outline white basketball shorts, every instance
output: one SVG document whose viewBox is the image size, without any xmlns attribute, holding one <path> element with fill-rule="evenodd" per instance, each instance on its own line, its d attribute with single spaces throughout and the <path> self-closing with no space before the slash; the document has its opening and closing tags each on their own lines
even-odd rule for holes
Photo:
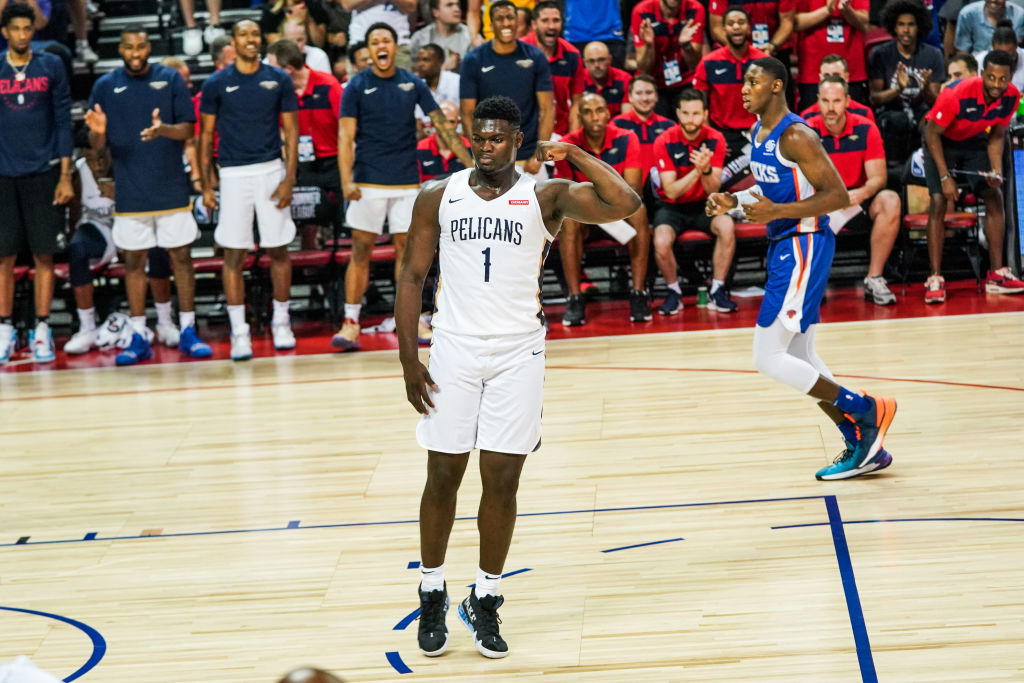
<svg viewBox="0 0 1024 683">
<path fill-rule="evenodd" d="M 190 209 L 186 208 L 178 211 L 150 214 L 115 215 L 112 230 L 112 239 L 117 248 L 127 251 L 144 251 L 158 246 L 164 248 L 176 248 L 192 244 L 199 235 L 198 227 Z"/>
<path fill-rule="evenodd" d="M 290 207 L 279 209 L 271 196 L 284 178 L 285 170 L 283 161 L 277 160 L 242 166 L 220 168 L 220 194 L 219 221 L 214 234 L 215 243 L 225 248 L 252 250 L 255 246 L 253 224 L 254 212 L 258 222 L 261 246 L 267 248 L 281 247 L 289 244 L 296 236 L 296 228 L 291 218 Z"/>
<path fill-rule="evenodd" d="M 524 455 L 536 451 L 540 444 L 545 358 L 545 330 L 541 328 L 528 334 L 484 337 L 451 334 L 436 329 L 431 342 L 428 370 L 439 390 L 431 396 L 435 406 L 428 415 L 422 416 L 416 430 L 417 441 L 423 448 L 437 452 L 457 454 L 468 452 L 475 448 L 499 453 Z"/>
<path fill-rule="evenodd" d="M 384 221 L 387 217 L 389 234 L 407 234 L 411 222 L 413 208 L 419 188 L 397 187 L 393 188 L 360 186 L 361 198 L 349 203 L 345 216 L 345 223 L 352 228 L 379 235 L 383 234 Z"/>
</svg>

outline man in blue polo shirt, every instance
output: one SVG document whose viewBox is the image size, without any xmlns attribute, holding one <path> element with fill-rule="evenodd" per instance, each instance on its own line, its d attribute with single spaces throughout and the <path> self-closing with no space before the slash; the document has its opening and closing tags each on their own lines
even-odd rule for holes
<svg viewBox="0 0 1024 683">
<path fill-rule="evenodd" d="M 494 38 L 466 54 L 461 62 L 460 103 L 464 131 L 471 130 L 472 113 L 478 101 L 494 96 L 507 96 L 514 100 L 522 114 L 523 142 L 517 153 L 516 162 L 524 172 L 535 175 L 543 169 L 541 161 L 533 157 L 537 142 L 550 140 L 555 120 L 552 77 L 547 56 L 538 48 L 518 40 L 515 36 L 516 16 L 515 5 L 508 0 L 497 0 L 489 9 Z"/>
<path fill-rule="evenodd" d="M 416 105 L 426 112 L 444 144 L 456 154 L 465 167 L 473 166 L 471 156 L 453 127 L 438 106 L 425 82 L 410 72 L 396 66 L 397 34 L 389 24 L 381 22 L 370 26 L 366 33 L 372 66 L 353 76 L 343 94 L 340 111 L 338 160 L 343 192 L 350 203 L 346 213 L 346 224 L 352 227 L 353 251 L 345 276 L 345 309 L 343 325 L 331 342 L 333 347 L 346 351 L 359 349 L 361 303 L 368 283 L 370 258 L 377 236 L 382 235 L 385 217 L 395 250 L 395 270 L 396 282 L 415 199 L 420 187 L 417 160 Z"/>
<path fill-rule="evenodd" d="M 6 5 L 0 15 L 0 27 L 10 47 L 0 62 L 0 220 L 0 365 L 6 364 L 15 349 L 16 337 L 12 320 L 14 297 L 14 267 L 17 256 L 26 243 L 33 255 L 35 270 L 34 285 L 36 324 L 30 335 L 30 348 L 34 362 L 52 362 L 55 358 L 53 343 L 48 321 L 53 292 L 53 254 L 59 251 L 58 237 L 64 226 L 64 204 L 73 197 L 71 156 L 72 146 L 69 86 L 64 67 L 59 58 L 44 52 L 34 52 L 30 46 L 35 18 L 35 11 L 26 4 L 11 2 Z"/>
<path fill-rule="evenodd" d="M 250 330 L 245 321 L 243 265 L 247 251 L 254 248 L 253 216 L 258 218 L 261 245 L 270 257 L 273 294 L 272 334 L 275 350 L 294 349 L 295 341 L 288 313 L 291 281 L 291 263 L 287 248 L 297 232 L 289 211 L 297 171 L 298 103 L 291 79 L 283 70 L 260 62 L 261 30 L 255 22 L 245 19 L 232 27 L 232 42 L 237 54 L 235 63 L 211 75 L 202 87 L 200 158 L 204 205 L 211 210 L 219 206 L 213 186 L 213 143 L 215 131 L 219 137 L 218 156 L 220 187 L 220 213 L 214 239 L 225 251 L 222 274 L 231 329 L 231 357 L 238 362 L 252 357 Z M 285 160 L 281 159 L 283 132 Z"/>
<path fill-rule="evenodd" d="M 199 232 L 190 207 L 190 190 L 182 163 L 184 143 L 193 137 L 195 116 L 187 86 L 177 70 L 160 64 L 148 64 L 151 46 L 144 28 L 129 26 L 121 31 L 119 50 L 124 65 L 100 78 L 94 85 L 86 117 L 93 149 L 109 146 L 116 174 L 113 243 L 125 252 L 125 286 L 135 333 L 129 346 L 115 358 L 118 365 L 131 365 L 152 357 L 147 331 L 145 310 L 147 282 L 146 265 L 148 250 L 158 246 L 167 250 L 171 258 L 178 295 L 180 322 L 179 350 L 192 358 L 210 358 L 212 349 L 200 340 L 195 329 L 194 297 L 195 281 L 190 249 Z"/>
</svg>

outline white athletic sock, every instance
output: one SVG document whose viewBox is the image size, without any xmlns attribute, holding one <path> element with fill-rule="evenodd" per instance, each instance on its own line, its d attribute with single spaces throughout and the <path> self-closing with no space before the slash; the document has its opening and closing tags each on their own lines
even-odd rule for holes
<svg viewBox="0 0 1024 683">
<path fill-rule="evenodd" d="M 159 325 L 169 325 L 173 326 L 173 322 L 171 314 L 171 304 L 170 300 L 165 302 L 155 302 L 155 306 L 158 318 L 157 323 Z"/>
<path fill-rule="evenodd" d="M 49 331 L 49 327 L 47 322 L 41 321 L 36 324 L 35 331 L 35 336 L 37 339 L 44 338 Z"/>
<path fill-rule="evenodd" d="M 132 316 L 131 319 L 134 331 L 141 335 L 146 336 L 146 316 Z"/>
<path fill-rule="evenodd" d="M 724 282 L 716 279 L 712 279 L 712 285 L 710 290 L 710 294 L 716 292 L 720 287 L 724 286 Z"/>
<path fill-rule="evenodd" d="M 355 322 L 359 321 L 361 309 L 361 304 L 346 304 L 344 306 L 344 318 L 347 320 L 351 320 Z"/>
<path fill-rule="evenodd" d="M 672 291 L 681 296 L 681 287 L 678 281 L 668 284 L 668 289 Z"/>
<path fill-rule="evenodd" d="M 94 331 L 96 327 L 95 307 L 91 307 L 87 309 L 77 309 L 77 312 L 80 323 L 80 331 Z"/>
<path fill-rule="evenodd" d="M 181 311 L 183 312 L 179 312 L 179 320 L 180 328 L 183 332 L 187 328 L 195 324 L 195 311 L 187 312 Z"/>
<path fill-rule="evenodd" d="M 421 565 L 421 575 L 420 590 L 427 592 L 444 589 L 445 573 L 445 565 L 443 562 L 439 567 L 433 568 L 428 568 Z"/>
<path fill-rule="evenodd" d="M 489 574 L 478 567 L 476 584 L 474 590 L 477 598 L 482 598 L 488 595 L 498 595 L 498 589 L 501 578 L 500 574 L 497 575 Z"/>
<path fill-rule="evenodd" d="M 233 333 L 237 332 L 245 326 L 245 307 L 243 303 L 242 305 L 228 305 L 227 308 L 231 329 Z"/>
<path fill-rule="evenodd" d="M 289 309 L 290 301 L 288 300 L 282 302 L 275 299 L 273 302 L 273 311 L 272 324 L 276 325 L 283 324 L 289 324 L 290 320 Z"/>
</svg>

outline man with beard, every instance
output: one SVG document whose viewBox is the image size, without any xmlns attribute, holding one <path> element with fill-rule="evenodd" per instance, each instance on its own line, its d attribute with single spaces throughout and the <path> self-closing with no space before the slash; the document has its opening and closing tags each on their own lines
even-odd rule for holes
<svg viewBox="0 0 1024 683">
<path fill-rule="evenodd" d="M 576 130 L 579 126 L 577 110 L 584 85 L 584 70 L 581 55 L 577 48 L 561 37 L 563 26 L 563 17 L 560 5 L 554 0 L 543 0 L 535 5 L 532 16 L 534 31 L 523 38 L 523 42 L 536 46 L 545 54 L 550 67 L 555 107 L 555 119 L 553 132 L 560 136 L 565 135 L 571 130 Z"/>
<path fill-rule="evenodd" d="M 644 174 L 641 164 L 639 142 L 633 133 L 610 124 L 610 114 L 606 104 L 599 94 L 588 93 L 583 96 L 579 108 L 580 128 L 564 137 L 564 142 L 575 145 L 613 167 L 639 196 L 642 192 Z M 585 303 L 580 288 L 582 256 L 589 226 L 567 218 L 563 223 L 559 244 L 559 251 L 568 290 L 568 301 L 562 321 L 563 326 L 576 326 L 585 324 Z M 628 242 L 633 287 L 630 296 L 630 321 L 645 322 L 651 320 L 650 297 L 645 286 L 650 240 L 650 231 L 646 210 L 642 208 L 625 220 L 636 232 Z M 571 179 L 577 182 L 587 182 L 586 176 L 571 161 L 563 160 L 555 164 L 555 177 Z"/>
<path fill-rule="evenodd" d="M 476 649 L 487 658 L 505 658 L 510 649 L 499 632 L 500 582 L 516 522 L 517 491 L 526 456 L 540 448 L 545 356 L 545 331 L 537 278 L 549 249 L 564 219 L 596 224 L 625 218 L 638 210 L 641 200 L 614 169 L 575 146 L 560 142 L 539 142 L 536 155 L 543 161 L 569 161 L 589 179 L 585 184 L 559 179 L 540 182 L 516 171 L 516 150 L 523 142 L 518 108 L 510 98 L 496 97 L 482 101 L 472 114 L 472 142 L 475 166 L 427 186 L 417 196 L 406 259 L 399 280 L 395 312 L 407 400 L 422 416 L 416 430 L 417 442 L 428 451 L 426 482 L 420 504 L 419 650 L 429 657 L 441 656 L 450 644 L 445 619 L 449 604 L 445 577 L 446 552 L 455 517 L 457 494 L 473 448 L 480 449 L 481 498 L 477 520 L 480 544 L 475 586 L 458 607 L 459 616 L 472 634 Z M 418 359 L 417 328 L 423 282 L 438 251 L 442 278 L 438 290 L 429 368 Z"/>
<path fill-rule="evenodd" d="M 139 26 L 122 29 L 119 50 L 124 65 L 100 78 L 94 85 L 86 118 L 93 149 L 109 146 L 116 178 L 113 243 L 125 253 L 125 287 L 134 329 L 130 345 L 116 357 L 117 365 L 131 365 L 152 357 L 146 325 L 147 251 L 158 246 L 169 251 L 178 292 L 180 320 L 179 350 L 192 357 L 205 358 L 212 355 L 211 348 L 200 340 L 195 329 L 194 295 L 195 281 L 190 249 L 199 233 L 190 205 L 190 188 L 181 163 L 185 142 L 193 137 L 194 113 L 187 86 L 178 71 L 160 64 L 148 64 L 151 47 L 146 31 Z"/>
<path fill-rule="evenodd" d="M 709 118 L 713 127 L 722 132 L 728 147 L 725 161 L 727 178 L 722 178 L 725 187 L 738 180 L 749 165 L 749 131 L 756 121 L 755 117 L 743 108 L 740 93 L 746 68 L 754 60 L 768 55 L 750 44 L 750 20 L 746 10 L 740 7 L 732 7 L 722 16 L 727 44 L 708 53 L 697 66 L 694 85 L 697 90 L 708 93 Z"/>
<path fill-rule="evenodd" d="M 697 0 L 641 0 L 634 7 L 631 14 L 631 29 L 637 62 L 637 71 L 652 75 L 657 81 L 659 97 L 656 107 L 659 114 L 672 117 L 681 92 L 692 83 L 694 71 L 700 60 L 705 42 L 704 35 L 706 20 L 706 8 Z"/>
<path fill-rule="evenodd" d="M 930 197 L 928 216 L 928 249 L 932 272 L 925 284 L 925 303 L 942 303 L 946 299 L 945 283 L 941 271 L 945 231 L 944 218 L 947 207 L 956 203 L 960 188 L 952 174 L 956 171 L 981 172 L 981 177 L 975 176 L 972 184 L 985 203 L 985 233 L 989 247 L 990 269 L 987 276 L 986 289 L 990 293 L 1013 294 L 1024 293 L 1024 283 L 1003 263 L 1004 220 L 1002 186 L 1002 161 L 1005 130 L 1017 109 L 1021 93 L 1010 83 L 1013 60 L 1012 54 L 993 50 L 986 55 L 981 76 L 961 80 L 956 86 L 942 90 L 933 107 L 926 117 L 924 159 L 925 177 Z"/>
<path fill-rule="evenodd" d="M 614 117 L 629 111 L 631 106 L 628 100 L 628 92 L 631 74 L 612 65 L 612 55 L 607 45 L 600 41 L 592 41 L 586 45 L 583 51 L 584 73 L 584 91 L 598 94 L 605 100 L 609 113 Z"/>
<path fill-rule="evenodd" d="M 666 317 L 682 312 L 683 305 L 674 248 L 678 236 L 685 230 L 700 230 L 716 237 L 712 260 L 712 284 L 709 294 L 708 309 L 725 313 L 734 313 L 738 307 L 729 297 L 725 284 L 735 252 L 735 228 L 733 219 L 726 214 L 709 218 L 704 211 L 705 199 L 720 188 L 725 154 L 725 140 L 721 133 L 707 125 L 707 109 L 703 92 L 688 88 L 681 94 L 676 114 L 679 124 L 662 133 L 655 142 L 654 153 L 660 180 L 656 192 L 658 204 L 653 218 L 655 257 L 669 291 L 658 312 Z"/>
<path fill-rule="evenodd" d="M 900 229 L 901 202 L 898 193 L 885 188 L 887 180 L 886 158 L 880 133 L 877 126 L 865 118 L 848 112 L 846 108 L 849 101 L 846 82 L 836 75 L 825 77 L 819 87 L 818 99 L 822 115 L 807 122 L 820 136 L 825 149 L 841 176 L 850 196 L 850 206 L 829 214 L 829 226 L 836 235 L 843 228 L 859 233 L 870 232 L 870 254 L 869 269 L 864 281 L 864 297 L 878 305 L 894 304 L 896 299 L 883 276 L 883 271 Z"/>
<path fill-rule="evenodd" d="M 828 75 L 836 75 L 849 84 L 850 76 L 845 58 L 837 54 L 829 54 L 823 58 L 820 66 L 818 82 L 823 82 Z M 847 110 L 851 113 L 857 114 L 875 122 L 875 115 L 872 109 L 851 96 Z M 813 104 L 801 111 L 800 115 L 806 121 L 821 114 L 816 98 Z"/>
<path fill-rule="evenodd" d="M 725 25 L 725 14 L 732 8 L 740 6 L 747 12 L 752 30 L 752 44 L 763 52 L 774 56 L 781 53 L 788 57 L 789 50 L 785 49 L 793 34 L 796 10 L 795 0 L 741 0 L 735 3 L 728 0 L 710 0 L 708 7 L 708 23 L 709 33 L 713 41 L 725 45 L 728 41 Z"/>
<path fill-rule="evenodd" d="M 345 223 L 352 228 L 352 255 L 345 274 L 344 322 L 331 341 L 332 346 L 343 351 L 359 350 L 361 303 L 369 282 L 370 257 L 377 238 L 383 233 L 385 218 L 395 251 L 395 276 L 397 280 L 416 195 L 420 187 L 416 145 L 416 105 L 426 112 L 448 149 L 452 149 L 466 168 L 472 165 L 472 160 L 453 127 L 448 123 L 423 80 L 396 66 L 397 36 L 390 24 L 378 23 L 368 28 L 367 37 L 372 67 L 354 75 L 342 97 L 338 141 L 338 160 L 344 197 L 349 200 Z"/>
<path fill-rule="evenodd" d="M 0 14 L 0 25 L 9 48 L 0 64 L 0 177 L 0 365 L 6 364 L 15 349 L 16 338 L 13 322 L 15 260 L 26 244 L 32 252 L 35 267 L 34 290 L 36 321 L 29 338 L 34 362 L 47 363 L 56 360 L 48 321 L 53 293 L 53 255 L 61 250 L 57 239 L 64 227 L 64 205 L 73 197 L 71 156 L 72 142 L 69 86 L 64 66 L 58 57 L 31 49 L 35 11 L 25 3 L 9 2 Z"/>
<path fill-rule="evenodd" d="M 269 255 L 273 297 L 272 337 L 275 350 L 286 350 L 296 347 L 289 314 L 291 263 L 287 248 L 297 232 L 289 210 L 297 171 L 298 105 L 293 83 L 284 71 L 260 62 L 261 32 L 257 23 L 246 19 L 232 26 L 232 41 L 237 55 L 235 62 L 210 76 L 202 85 L 200 161 L 203 189 L 203 204 L 211 211 L 219 206 L 214 188 L 213 147 L 214 132 L 219 136 L 218 155 L 220 190 L 220 215 L 213 239 L 224 249 L 223 282 L 231 331 L 231 359 L 239 362 L 252 358 L 250 329 L 245 320 L 245 295 L 243 265 L 247 251 L 254 248 L 253 216 L 259 219 L 260 245 Z"/>
<path fill-rule="evenodd" d="M 758 185 L 737 194 L 714 193 L 707 199 L 706 214 L 719 216 L 740 206 L 750 221 L 767 223 L 768 250 L 765 292 L 754 333 L 754 365 L 762 373 L 816 399 L 821 410 L 836 424 L 847 445 L 833 463 L 815 474 L 818 480 L 844 479 L 889 467 L 893 458 L 881 447 L 897 408 L 895 399 L 860 394 L 840 386 L 814 349 L 814 337 L 835 248 L 835 238 L 828 226 L 828 213 L 849 206 L 849 194 L 815 133 L 785 105 L 788 67 L 771 56 L 754 61 L 747 70 L 742 95 L 745 107 L 760 119 L 752 131 L 751 168 Z"/>
<path fill-rule="evenodd" d="M 887 161 L 892 164 L 903 163 L 920 144 L 920 131 L 924 116 L 935 100 L 946 77 L 945 62 L 939 49 L 922 42 L 919 37 L 928 33 L 931 25 L 930 13 L 919 0 L 891 0 L 882 11 L 882 23 L 895 40 L 880 46 L 871 53 L 868 68 L 871 103 L 877 110 L 877 121 L 885 146 Z"/>
</svg>

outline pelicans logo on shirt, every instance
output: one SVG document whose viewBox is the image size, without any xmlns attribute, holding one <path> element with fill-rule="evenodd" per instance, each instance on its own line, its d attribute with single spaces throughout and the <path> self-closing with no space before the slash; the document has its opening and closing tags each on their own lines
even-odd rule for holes
<svg viewBox="0 0 1024 683">
<path fill-rule="evenodd" d="M 530 59 L 524 59 L 520 60 L 516 60 L 516 64 L 524 68 L 530 68 L 534 64 L 534 60 Z"/>
<path fill-rule="evenodd" d="M 414 83 L 401 83 L 397 86 L 402 90 L 408 92 L 414 89 Z"/>
<path fill-rule="evenodd" d="M 168 85 L 168 81 L 154 81 L 148 84 L 150 87 L 156 90 L 160 90 L 164 88 Z"/>
<path fill-rule="evenodd" d="M 268 90 L 272 90 L 276 89 L 280 84 L 276 81 L 271 81 L 261 81 L 260 86 Z"/>
</svg>

